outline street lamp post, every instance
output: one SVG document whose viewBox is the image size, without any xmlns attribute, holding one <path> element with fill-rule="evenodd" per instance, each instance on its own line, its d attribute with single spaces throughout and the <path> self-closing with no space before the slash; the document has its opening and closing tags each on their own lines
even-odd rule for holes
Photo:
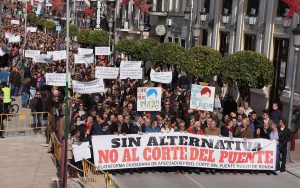
<svg viewBox="0 0 300 188">
<path fill-rule="evenodd" d="M 296 76 L 298 65 L 297 63 L 300 59 L 300 24 L 298 24 L 296 28 L 292 31 L 293 33 L 293 41 L 295 49 L 296 54 L 293 67 L 292 81 L 290 95 L 290 101 L 288 119 L 288 126 L 289 130 L 291 128 L 292 118 L 293 109 L 294 101 L 294 97 L 296 82 Z M 290 148 L 289 146 L 288 148 L 288 158 L 291 162 L 290 152 Z M 288 145 L 290 146 L 290 144 Z"/>
<path fill-rule="evenodd" d="M 24 17 L 25 27 L 24 42 L 24 60 L 25 58 L 25 52 L 27 45 L 27 8 L 28 4 L 27 0 L 25 0 L 25 4 Z"/>
<path fill-rule="evenodd" d="M 110 50 L 109 61 L 111 61 L 111 35 L 113 24 L 113 20 L 111 17 L 108 21 L 109 33 L 109 48 Z"/>
</svg>

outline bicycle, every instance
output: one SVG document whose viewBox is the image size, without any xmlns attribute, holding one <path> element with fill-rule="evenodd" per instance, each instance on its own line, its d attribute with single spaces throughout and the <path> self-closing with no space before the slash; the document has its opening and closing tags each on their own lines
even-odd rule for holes
<svg viewBox="0 0 300 188">
<path fill-rule="evenodd" d="M 10 103 L 8 106 L 8 113 L 11 114 L 15 115 L 16 114 L 19 112 L 19 105 L 18 104 L 14 104 Z M 15 101 L 14 97 L 13 99 L 12 97 L 12 102 Z"/>
</svg>

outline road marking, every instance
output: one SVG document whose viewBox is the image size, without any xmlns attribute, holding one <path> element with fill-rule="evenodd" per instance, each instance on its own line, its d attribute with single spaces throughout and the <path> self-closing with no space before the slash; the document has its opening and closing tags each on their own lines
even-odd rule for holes
<svg viewBox="0 0 300 188">
<path fill-rule="evenodd" d="M 205 186 L 200 183 L 190 176 L 186 174 L 184 175 L 194 183 L 200 187 L 201 188 L 207 188 Z"/>
</svg>

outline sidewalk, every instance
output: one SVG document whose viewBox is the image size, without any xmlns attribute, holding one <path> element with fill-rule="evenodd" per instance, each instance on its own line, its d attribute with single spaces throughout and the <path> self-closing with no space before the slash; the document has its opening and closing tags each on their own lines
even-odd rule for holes
<svg viewBox="0 0 300 188">
<path fill-rule="evenodd" d="M 291 155 L 292 161 L 291 163 L 287 163 L 287 171 L 292 174 L 300 178 L 300 140 L 298 140 L 300 139 L 296 140 L 296 147 L 295 151 L 291 151 Z"/>
</svg>

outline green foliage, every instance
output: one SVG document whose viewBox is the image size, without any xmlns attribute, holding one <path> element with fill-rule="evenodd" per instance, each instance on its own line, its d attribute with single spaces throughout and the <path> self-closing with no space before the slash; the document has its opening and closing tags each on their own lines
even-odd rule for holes
<svg viewBox="0 0 300 188">
<path fill-rule="evenodd" d="M 29 14 L 28 14 L 27 18 L 28 22 L 32 24 L 36 24 L 39 18 L 38 17 L 37 18 L 35 14 L 31 13 Z"/>
<path fill-rule="evenodd" d="M 137 42 L 137 49 L 136 49 L 134 54 L 133 55 L 134 58 L 138 60 L 146 61 L 151 59 L 151 53 L 155 46 L 156 47 L 159 43 L 159 42 L 153 39 L 149 39 L 150 38 L 146 39 L 142 39 Z"/>
<path fill-rule="evenodd" d="M 173 65 L 183 65 L 185 61 L 186 57 L 186 52 L 185 48 L 182 47 L 176 43 L 172 43 L 168 42 L 170 43 L 161 43 L 156 46 L 152 49 L 151 56 L 151 60 L 158 64 L 160 63 L 164 64 Z"/>
<path fill-rule="evenodd" d="M 101 30 L 82 30 L 78 32 L 78 41 L 81 45 L 82 44 L 87 47 L 104 46 L 108 46 L 109 44 L 109 36 L 108 32 Z"/>
<path fill-rule="evenodd" d="M 134 58 L 136 55 L 136 51 L 138 50 L 138 46 L 137 42 L 131 39 L 122 39 L 124 40 L 120 40 L 116 45 L 116 50 L 120 52 L 120 53 L 124 53 L 126 55 L 130 56 Z"/>
<path fill-rule="evenodd" d="M 36 18 L 36 22 L 35 23 L 39 26 L 43 28 L 46 28 L 48 30 L 54 30 L 56 26 L 56 24 L 52 21 L 48 20 L 44 18 L 40 18 L 34 17 Z"/>
<path fill-rule="evenodd" d="M 232 84 L 237 83 L 239 88 L 253 88 L 260 89 L 268 85 L 272 84 L 273 79 L 274 69 L 272 63 L 264 56 L 260 54 L 250 51 L 241 51 L 232 54 L 226 57 L 222 63 L 222 79 L 227 83 Z"/>
<path fill-rule="evenodd" d="M 70 24 L 69 27 L 69 32 L 70 38 L 75 38 L 73 37 L 77 36 L 78 32 L 78 26 L 73 24 Z M 62 37 L 65 38 L 66 36 L 66 27 L 64 27 L 62 31 Z"/>
<path fill-rule="evenodd" d="M 185 61 L 184 65 L 182 65 L 182 69 L 188 74 L 204 79 L 215 76 L 220 74 L 222 55 L 216 50 L 215 49 L 204 46 L 198 46 L 192 48 L 187 51 L 187 58 Z"/>
</svg>

